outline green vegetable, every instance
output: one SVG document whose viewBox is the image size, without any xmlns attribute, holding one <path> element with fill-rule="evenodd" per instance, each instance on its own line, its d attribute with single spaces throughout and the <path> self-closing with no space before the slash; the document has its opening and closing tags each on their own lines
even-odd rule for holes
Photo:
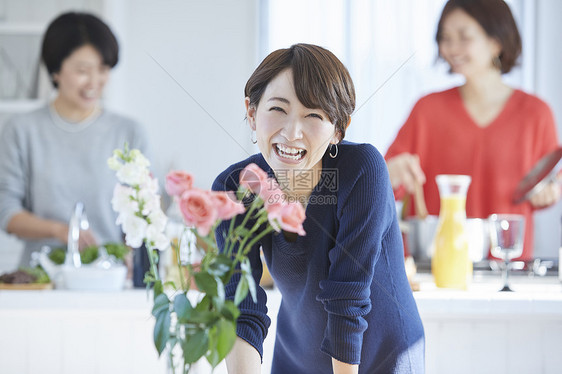
<svg viewBox="0 0 562 374">
<path fill-rule="evenodd" d="M 123 260 L 126 255 L 129 251 L 128 247 L 121 243 L 108 243 L 103 245 L 106 249 L 108 254 L 115 256 L 119 260 Z M 98 246 L 90 246 L 81 251 L 80 255 L 82 264 L 89 264 L 98 258 Z M 49 254 L 49 259 L 55 263 L 55 264 L 60 265 L 64 263 L 66 255 L 66 249 L 60 248 L 53 248 Z"/>
<path fill-rule="evenodd" d="M 82 264 L 89 264 L 95 260 L 98 256 L 98 247 L 96 246 L 90 246 L 81 251 L 80 255 L 81 259 Z"/>
<path fill-rule="evenodd" d="M 108 243 L 104 245 L 109 255 L 114 255 L 117 259 L 122 260 L 123 260 L 125 256 L 129 253 L 130 249 L 125 245 L 121 243 Z"/>
<path fill-rule="evenodd" d="M 35 278 L 35 279 L 34 283 L 38 283 L 45 284 L 50 282 L 50 279 L 46 272 L 40 267 L 35 267 L 37 268 L 21 268 L 19 269 L 23 271 Z"/>
<path fill-rule="evenodd" d="M 51 261 L 58 265 L 60 265 L 64 263 L 66 252 L 66 250 L 61 248 L 56 248 L 52 249 L 48 256 Z"/>
</svg>

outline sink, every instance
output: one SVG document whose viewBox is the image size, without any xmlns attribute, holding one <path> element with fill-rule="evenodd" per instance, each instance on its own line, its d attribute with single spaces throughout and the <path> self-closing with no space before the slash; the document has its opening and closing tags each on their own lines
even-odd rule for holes
<svg viewBox="0 0 562 374">
<path fill-rule="evenodd" d="M 75 267 L 70 263 L 66 262 L 61 265 L 55 264 L 49 257 L 50 248 L 44 247 L 39 253 L 38 260 L 40 264 L 55 284 L 55 288 L 60 289 L 94 291 L 118 291 L 123 289 L 125 283 L 127 271 L 126 266 L 116 261 L 103 250 L 101 250 L 100 256 L 97 260 L 90 264 L 83 264 L 79 267 Z"/>
<path fill-rule="evenodd" d="M 72 290 L 107 291 L 118 291 L 123 290 L 127 272 L 127 267 L 120 262 L 116 260 L 114 256 L 109 256 L 106 249 L 102 246 L 98 247 L 98 258 L 90 264 L 82 264 L 79 249 L 79 243 L 80 231 L 89 229 L 89 224 L 83 202 L 77 202 L 75 206 L 69 222 L 69 226 L 67 251 L 63 265 L 58 265 L 51 261 L 48 255 L 51 249 L 47 246 L 43 247 L 39 253 L 38 261 L 54 283 L 56 288 Z"/>
</svg>

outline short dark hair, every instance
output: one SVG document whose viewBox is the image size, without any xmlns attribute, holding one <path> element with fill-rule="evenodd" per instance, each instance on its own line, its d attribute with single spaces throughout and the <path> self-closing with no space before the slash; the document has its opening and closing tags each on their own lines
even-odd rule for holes
<svg viewBox="0 0 562 374">
<path fill-rule="evenodd" d="M 306 108 L 318 108 L 324 111 L 335 126 L 340 135 L 340 141 L 344 138 L 346 129 L 351 115 L 355 108 L 355 92 L 353 83 L 348 71 L 338 58 L 331 52 L 324 48 L 309 44 L 295 44 L 289 48 L 276 50 L 267 56 L 256 69 L 247 82 L 244 93 L 246 97 L 249 97 L 250 105 L 257 107 L 262 96 L 269 82 L 286 69 L 292 69 L 295 91 L 299 100 Z"/>
<path fill-rule="evenodd" d="M 522 49 L 521 37 L 509 6 L 502 0 L 449 0 L 444 7 L 439 21 L 436 36 L 436 41 L 438 45 L 442 38 L 442 29 L 445 18 L 455 9 L 460 9 L 476 20 L 485 31 L 488 36 L 497 40 L 501 47 L 501 51 L 499 57 L 501 64 L 501 73 L 507 73 L 515 66 Z"/>
<path fill-rule="evenodd" d="M 50 23 L 43 37 L 41 56 L 42 60 L 45 64 L 54 86 L 57 87 L 57 83 L 52 80 L 52 74 L 60 71 L 62 63 L 73 51 L 85 45 L 91 45 L 100 53 L 104 64 L 112 68 L 117 64 L 118 60 L 119 47 L 115 36 L 107 25 L 101 20 L 92 14 L 73 12 L 69 12 L 60 15 Z"/>
</svg>

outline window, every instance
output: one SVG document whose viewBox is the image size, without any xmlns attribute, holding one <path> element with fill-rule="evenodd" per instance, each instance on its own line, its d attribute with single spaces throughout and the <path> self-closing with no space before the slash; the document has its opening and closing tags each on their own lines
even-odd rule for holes
<svg viewBox="0 0 562 374">
<path fill-rule="evenodd" d="M 446 0 L 261 0 L 262 21 L 261 59 L 273 50 L 301 42 L 316 44 L 327 48 L 339 57 L 348 68 L 355 84 L 357 99 L 356 108 L 346 139 L 353 141 L 371 143 L 384 153 L 418 98 L 429 92 L 443 89 L 462 83 L 462 77 L 448 75 L 448 68 L 444 62 L 436 61 L 437 49 L 434 39 L 437 22 Z M 533 47 L 529 47 L 533 37 L 535 0 L 510 0 L 509 2 L 520 29 L 524 45 L 521 68 L 514 69 L 505 79 L 514 86 L 533 91 Z"/>
</svg>

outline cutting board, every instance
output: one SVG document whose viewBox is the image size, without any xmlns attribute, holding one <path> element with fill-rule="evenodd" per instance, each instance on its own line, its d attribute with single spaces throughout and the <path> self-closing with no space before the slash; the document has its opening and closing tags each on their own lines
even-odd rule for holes
<svg viewBox="0 0 562 374">
<path fill-rule="evenodd" d="M 20 284 L 16 284 L 0 283 L 0 290 L 48 290 L 53 289 L 53 284 L 51 283 L 36 283 Z"/>
</svg>

